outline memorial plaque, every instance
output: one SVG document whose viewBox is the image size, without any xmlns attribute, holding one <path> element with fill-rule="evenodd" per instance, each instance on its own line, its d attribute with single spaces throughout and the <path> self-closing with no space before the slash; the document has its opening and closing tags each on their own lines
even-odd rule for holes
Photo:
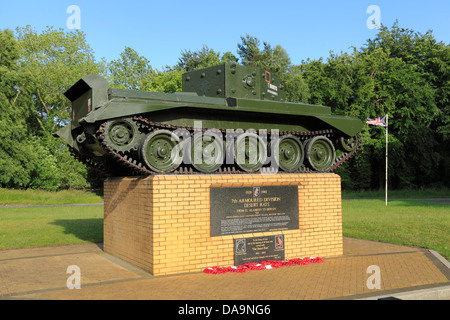
<svg viewBox="0 0 450 320">
<path fill-rule="evenodd" d="M 235 265 L 240 265 L 251 262 L 261 262 L 269 260 L 274 260 L 276 261 L 285 259 L 284 240 L 284 235 L 276 235 L 274 236 L 269 236 L 257 237 L 238 239 L 234 239 L 234 257 Z"/>
<path fill-rule="evenodd" d="M 210 214 L 211 236 L 217 236 L 274 231 L 290 230 L 299 228 L 298 186 L 263 186 L 241 187 L 226 187 L 210 188 Z"/>
</svg>

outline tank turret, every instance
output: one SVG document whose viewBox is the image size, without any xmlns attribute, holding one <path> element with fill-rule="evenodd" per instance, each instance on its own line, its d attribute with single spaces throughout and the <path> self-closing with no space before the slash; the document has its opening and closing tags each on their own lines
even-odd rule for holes
<svg viewBox="0 0 450 320">
<path fill-rule="evenodd" d="M 262 100 L 267 99 L 273 101 L 283 101 L 283 86 L 278 78 L 269 71 L 261 70 L 260 68 L 240 66 L 234 63 L 229 65 L 226 64 L 186 73 L 183 76 L 183 92 L 195 92 L 200 96 L 217 97 L 229 99 L 229 100 L 238 98 L 247 99 L 258 99 Z"/>
</svg>

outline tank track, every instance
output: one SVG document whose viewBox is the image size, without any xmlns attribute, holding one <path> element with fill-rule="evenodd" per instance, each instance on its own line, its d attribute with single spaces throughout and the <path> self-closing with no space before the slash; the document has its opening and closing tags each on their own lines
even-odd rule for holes
<svg viewBox="0 0 450 320">
<path fill-rule="evenodd" d="M 131 171 L 133 175 L 153 175 L 162 174 L 148 169 L 142 164 L 137 157 L 133 158 L 128 154 L 114 150 L 106 141 L 104 133 L 107 121 L 100 125 L 96 133 L 97 138 L 108 156 L 115 160 L 119 165 L 124 167 Z M 147 133 L 155 129 L 175 130 L 180 129 L 186 130 L 191 134 L 200 130 L 204 132 L 212 129 L 205 128 L 183 127 L 151 121 L 141 116 L 135 116 L 131 119 L 136 122 L 139 128 Z M 323 136 L 332 139 L 336 136 L 336 131 L 331 129 L 307 132 L 287 131 L 279 132 L 279 136 L 288 135 L 296 135 L 303 143 L 307 140 L 315 136 Z M 335 159 L 335 162 L 327 172 L 333 172 L 357 153 L 361 146 L 361 138 L 359 137 L 357 148 L 350 152 L 345 152 Z M 73 156 L 89 167 L 107 176 L 112 176 L 103 167 L 91 159 L 79 155 L 76 151 L 71 148 Z M 216 171 L 208 174 L 250 174 L 248 172 L 241 170 L 234 165 L 221 167 Z M 163 174 L 205 174 L 206 173 L 196 171 L 191 165 L 185 165 L 182 163 L 179 168 L 172 172 Z M 276 174 L 305 173 L 324 173 L 306 167 L 302 167 L 298 170 L 293 172 L 286 172 L 279 170 Z M 270 174 L 272 169 L 263 167 L 259 172 Z M 214 129 L 218 132 L 226 135 L 226 129 Z M 266 135 L 270 136 L 269 130 Z"/>
<path fill-rule="evenodd" d="M 81 155 L 73 148 L 69 146 L 68 145 L 69 151 L 74 158 L 86 166 L 107 177 L 111 177 L 111 174 L 107 171 L 99 164 L 95 162 L 92 158 L 88 158 Z"/>
</svg>

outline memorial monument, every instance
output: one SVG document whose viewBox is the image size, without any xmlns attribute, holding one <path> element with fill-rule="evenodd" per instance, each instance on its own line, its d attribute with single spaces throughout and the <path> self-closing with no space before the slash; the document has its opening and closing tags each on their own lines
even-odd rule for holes
<svg viewBox="0 0 450 320">
<path fill-rule="evenodd" d="M 72 122 L 55 134 L 67 143 L 73 155 L 87 165 L 105 174 L 104 223 L 104 250 L 155 275 L 198 271 L 214 265 L 233 265 L 262 260 L 276 260 L 306 256 L 333 256 L 342 254 L 342 235 L 340 178 L 332 172 L 357 152 L 360 146 L 359 132 L 363 124 L 359 119 L 332 114 L 330 107 L 284 102 L 283 85 L 270 71 L 233 64 L 226 64 L 183 74 L 183 92 L 170 94 L 111 89 L 103 78 L 96 75 L 86 75 L 65 93 L 72 103 Z"/>
</svg>

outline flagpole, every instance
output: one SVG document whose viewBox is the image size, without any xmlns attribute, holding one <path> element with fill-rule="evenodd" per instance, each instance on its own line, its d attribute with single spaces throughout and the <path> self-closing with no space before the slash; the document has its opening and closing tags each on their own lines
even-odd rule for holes
<svg viewBox="0 0 450 320">
<path fill-rule="evenodd" d="M 386 114 L 386 162 L 385 167 L 386 172 L 385 181 L 385 204 L 387 207 L 388 195 L 388 114 Z"/>
<path fill-rule="evenodd" d="M 386 137 L 386 149 L 385 170 L 385 204 L 387 207 L 388 197 L 388 114 L 387 114 L 383 117 L 379 117 L 375 119 L 369 118 L 367 118 L 366 123 L 369 124 L 379 126 L 383 126 L 385 127 Z"/>
</svg>

